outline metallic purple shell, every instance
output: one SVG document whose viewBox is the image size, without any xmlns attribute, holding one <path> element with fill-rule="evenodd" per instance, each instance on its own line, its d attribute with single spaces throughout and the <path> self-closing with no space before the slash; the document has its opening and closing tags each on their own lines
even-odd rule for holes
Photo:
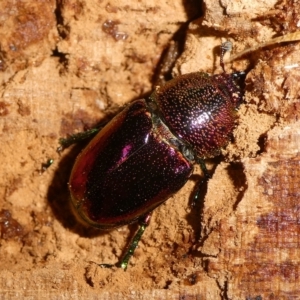
<svg viewBox="0 0 300 300">
<path fill-rule="evenodd" d="M 234 74 L 223 74 L 211 76 L 207 74 L 198 72 L 180 76 L 168 82 L 163 86 L 157 88 L 150 98 L 157 106 L 160 116 L 174 135 L 193 149 L 198 157 L 204 158 L 215 156 L 222 147 L 226 145 L 235 125 L 236 115 L 236 110 L 242 99 L 242 94 L 239 85 L 235 82 L 235 78 Z"/>
<path fill-rule="evenodd" d="M 73 168 L 69 182 L 69 188 L 71 193 L 72 201 L 77 212 L 90 225 L 103 229 L 111 228 L 133 222 L 150 212 L 176 192 L 183 186 L 193 171 L 193 166 L 180 152 L 166 142 L 165 138 L 161 136 L 159 131 L 153 123 L 150 113 L 144 100 L 137 100 L 127 107 L 102 129 L 81 153 L 78 157 Z"/>
</svg>

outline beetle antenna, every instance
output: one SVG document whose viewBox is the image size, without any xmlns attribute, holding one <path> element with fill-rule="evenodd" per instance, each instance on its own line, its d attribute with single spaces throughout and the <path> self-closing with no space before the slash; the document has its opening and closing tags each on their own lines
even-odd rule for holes
<svg viewBox="0 0 300 300">
<path fill-rule="evenodd" d="M 220 60 L 220 64 L 222 68 L 224 73 L 225 73 L 225 71 L 224 60 L 223 60 L 225 53 L 231 51 L 232 49 L 232 43 L 229 41 L 227 41 L 223 43 L 222 42 L 221 47 Z"/>
</svg>

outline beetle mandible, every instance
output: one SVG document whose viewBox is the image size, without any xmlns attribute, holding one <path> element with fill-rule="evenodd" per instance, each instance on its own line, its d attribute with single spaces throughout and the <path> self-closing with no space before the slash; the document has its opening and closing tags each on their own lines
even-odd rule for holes
<svg viewBox="0 0 300 300">
<path fill-rule="evenodd" d="M 220 63 L 223 70 L 222 74 L 214 75 L 198 72 L 181 75 L 169 81 L 163 86 L 158 86 L 147 99 L 136 100 L 129 105 L 100 130 L 96 129 L 60 140 L 62 148 L 96 133 L 96 135 L 78 156 L 73 167 L 69 181 L 69 187 L 73 207 L 81 219 L 91 226 L 101 229 L 109 229 L 139 221 L 140 226 L 124 256 L 116 266 L 126 269 L 129 261 L 149 221 L 151 212 L 175 193 L 184 185 L 192 173 L 194 164 L 199 164 L 206 179 L 210 178 L 203 160 L 217 155 L 222 147 L 227 144 L 234 128 L 237 117 L 236 112 L 243 98 L 241 84 L 245 76 L 244 72 L 225 73 L 223 58 L 225 52 L 229 50 L 231 43 L 227 42 L 221 45 Z M 105 268 L 112 265 L 100 264 Z"/>
</svg>

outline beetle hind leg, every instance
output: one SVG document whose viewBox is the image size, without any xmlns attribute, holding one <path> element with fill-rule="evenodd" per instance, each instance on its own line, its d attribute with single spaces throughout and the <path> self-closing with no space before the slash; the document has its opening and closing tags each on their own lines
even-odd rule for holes
<svg viewBox="0 0 300 300">
<path fill-rule="evenodd" d="M 205 162 L 201 159 L 197 158 L 196 161 L 196 162 L 200 167 L 204 175 L 204 176 L 201 180 L 197 185 L 196 191 L 192 201 L 191 206 L 194 207 L 199 203 L 199 197 L 200 193 L 202 190 L 203 185 L 207 184 L 208 180 L 212 177 L 211 176 L 208 171 L 206 167 Z"/>
<path fill-rule="evenodd" d="M 136 249 L 141 238 L 145 230 L 149 224 L 151 216 L 151 213 L 140 219 L 139 224 L 139 228 L 127 247 L 126 251 L 122 258 L 118 263 L 114 264 L 99 264 L 100 267 L 105 268 L 110 268 L 114 266 L 121 268 L 125 271 L 127 268 L 130 259 L 133 255 L 135 250 Z"/>
</svg>

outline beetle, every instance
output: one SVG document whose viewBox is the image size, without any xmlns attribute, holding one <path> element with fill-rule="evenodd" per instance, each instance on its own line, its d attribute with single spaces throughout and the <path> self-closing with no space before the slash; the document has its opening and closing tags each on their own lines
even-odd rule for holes
<svg viewBox="0 0 300 300">
<path fill-rule="evenodd" d="M 86 223 L 94 227 L 106 230 L 139 221 L 140 226 L 124 256 L 116 265 L 126 270 L 129 260 L 149 222 L 151 213 L 154 209 L 182 188 L 193 172 L 194 164 L 199 164 L 207 180 L 209 176 L 203 160 L 219 154 L 221 148 L 228 143 L 236 122 L 237 116 L 236 112 L 243 99 L 242 83 L 246 72 L 225 73 L 223 58 L 225 52 L 229 50 L 231 43 L 222 43 L 220 63 L 224 73 L 216 75 L 198 72 L 181 75 L 169 81 L 164 86 L 157 86 L 150 96 L 146 99 L 136 100 L 129 105 L 100 130 L 96 129 L 60 140 L 62 148 L 96 133 L 94 137 L 78 156 L 73 167 L 68 184 L 75 213 Z M 111 267 L 107 264 L 101 264 L 102 267 Z"/>
</svg>

